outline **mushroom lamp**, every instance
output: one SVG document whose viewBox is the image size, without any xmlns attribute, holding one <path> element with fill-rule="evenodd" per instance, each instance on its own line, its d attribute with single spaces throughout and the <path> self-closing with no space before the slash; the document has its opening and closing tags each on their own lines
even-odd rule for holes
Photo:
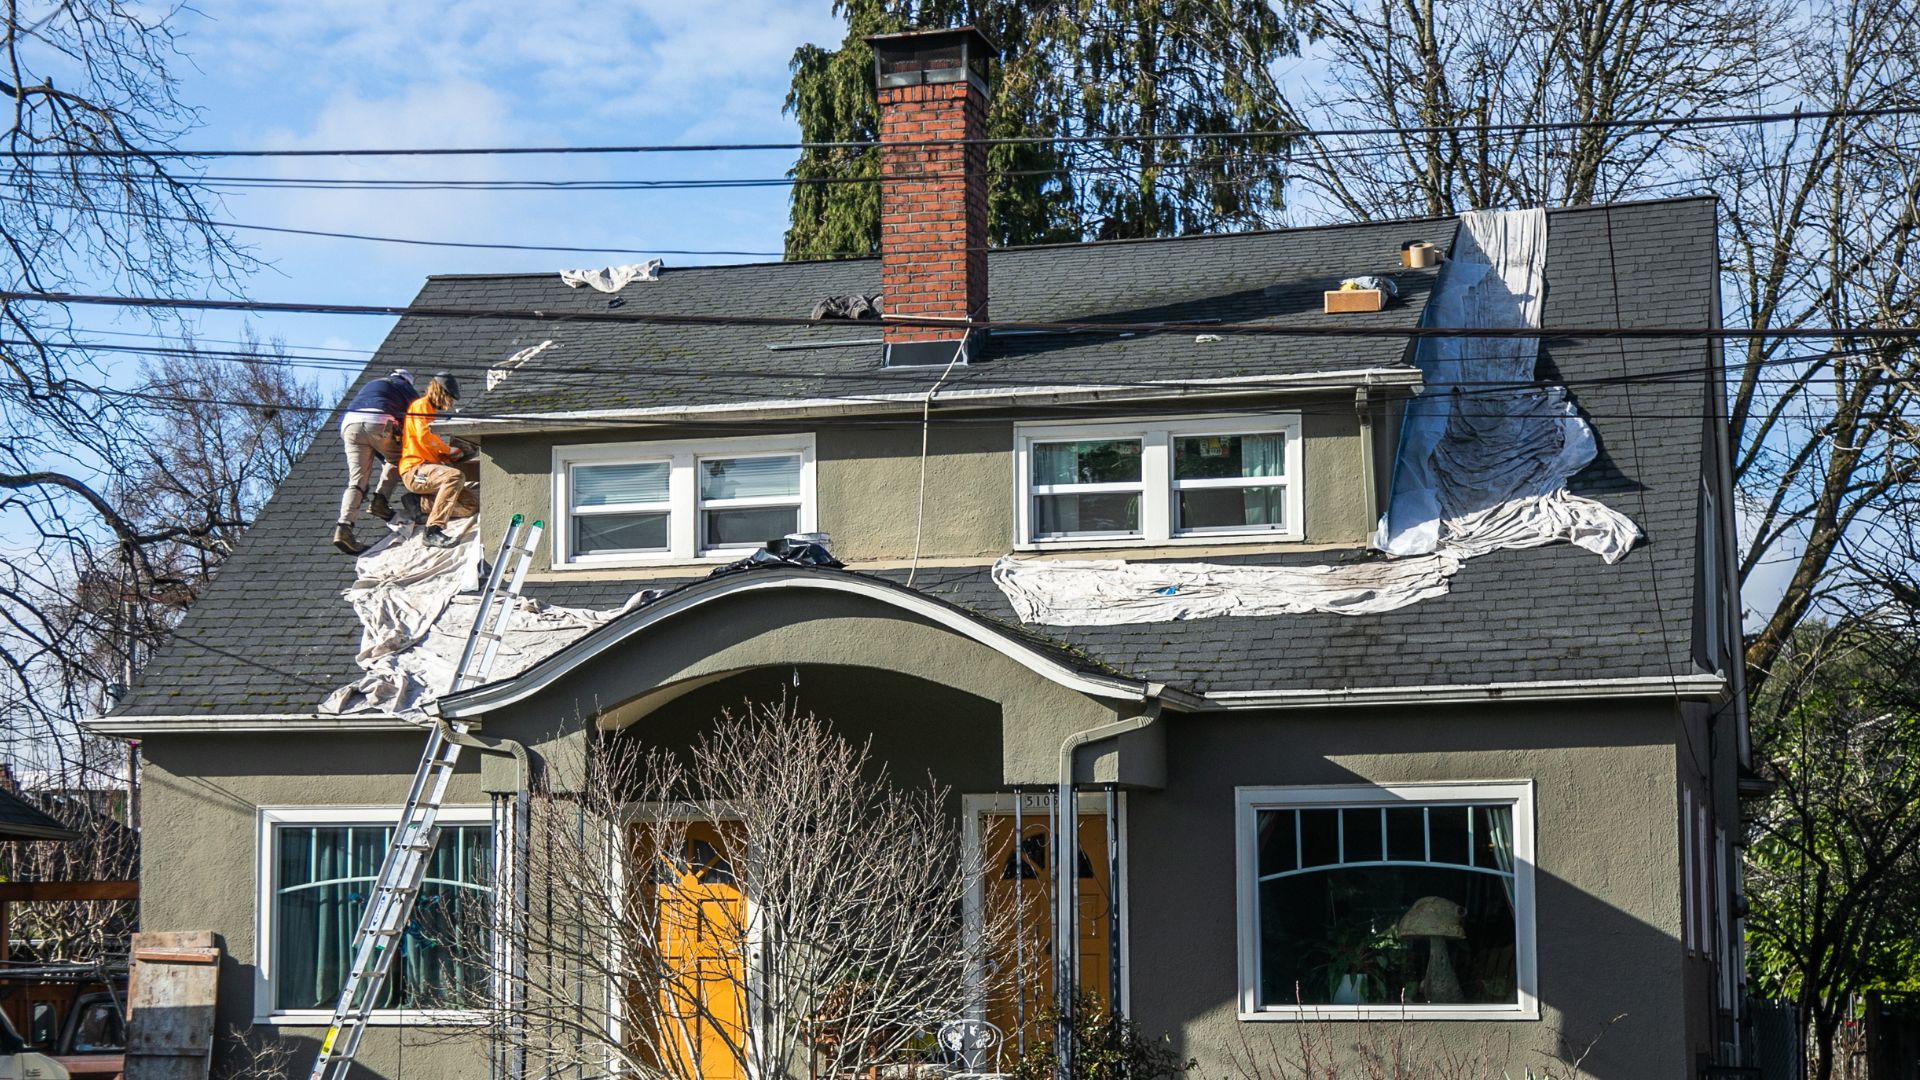
<svg viewBox="0 0 1920 1080">
<path fill-rule="evenodd" d="M 1460 940 L 1466 937 L 1462 919 L 1465 909 L 1445 897 L 1429 896 L 1417 899 L 1396 924 L 1395 935 L 1403 940 L 1425 939 L 1430 947 L 1424 985 L 1427 1000 L 1436 1003 L 1460 1003 L 1463 998 L 1461 986 L 1452 965 L 1447 944 L 1448 940 Z"/>
</svg>

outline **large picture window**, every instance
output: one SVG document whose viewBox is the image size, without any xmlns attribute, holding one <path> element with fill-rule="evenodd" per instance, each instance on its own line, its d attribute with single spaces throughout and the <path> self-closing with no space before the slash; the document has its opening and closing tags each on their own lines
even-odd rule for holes
<svg viewBox="0 0 1920 1080">
<path fill-rule="evenodd" d="M 392 822 L 370 814 L 364 818 L 316 809 L 267 812 L 263 827 L 261 965 L 265 996 L 259 1003 L 282 1017 L 327 1012 L 333 1008 L 352 958 L 353 939 L 372 892 L 392 834 Z M 486 939 L 492 892 L 493 842 L 485 811 L 468 811 L 444 810 L 436 847 L 381 998 L 378 1009 L 438 1012 L 469 1009 L 487 986 Z"/>
<path fill-rule="evenodd" d="M 1419 1015 L 1489 1018 L 1535 1016 L 1532 910 L 1532 836 L 1530 787 L 1518 783 L 1239 790 L 1242 1015 L 1248 1018 L 1307 1015 L 1363 1017 Z"/>
<path fill-rule="evenodd" d="M 559 447 L 554 452 L 553 566 L 562 569 L 736 558 L 774 538 L 814 529 L 812 436 L 798 435 L 697 442 L 628 443 Z"/>
<path fill-rule="evenodd" d="M 1298 539 L 1303 535 L 1301 517 L 1299 417 L 1295 414 L 1257 416 L 1200 417 L 1081 425 L 1021 425 L 1016 430 L 1018 482 L 1017 511 L 1018 541 L 1021 547 L 1114 546 Z"/>
</svg>

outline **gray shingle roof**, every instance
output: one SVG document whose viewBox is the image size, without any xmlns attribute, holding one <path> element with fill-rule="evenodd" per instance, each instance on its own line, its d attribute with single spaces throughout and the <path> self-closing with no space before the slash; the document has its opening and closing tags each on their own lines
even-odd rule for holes
<svg viewBox="0 0 1920 1080">
<path fill-rule="evenodd" d="M 1648 537 L 1616 566 L 1568 545 L 1497 553 L 1467 562 L 1445 597 L 1379 616 L 1228 617 L 1167 624 L 1044 628 L 1045 635 L 1123 673 L 1197 691 L 1398 686 L 1685 674 L 1690 671 L 1695 531 L 1710 382 L 1705 376 L 1656 383 L 1596 384 L 1592 380 L 1701 369 L 1710 357 L 1705 342 L 1581 339 L 1544 341 L 1541 373 L 1568 382 L 1600 439 L 1600 456 L 1571 485 L 1631 515 Z M 127 715 L 304 711 L 355 674 L 358 626 L 340 597 L 351 565 L 325 544 L 342 471 L 329 423 L 121 709 Z M 403 318 L 369 368 L 430 371 L 456 360 L 465 372 L 549 337 L 565 342 L 553 366 L 619 366 L 617 379 L 525 370 L 473 404 L 474 412 L 608 406 L 612 400 L 714 402 L 899 388 L 875 371 L 876 349 L 769 353 L 766 344 L 830 331 L 689 330 Z M 997 251 L 992 258 L 995 318 L 1315 319 L 1307 297 L 1356 268 L 1357 252 L 1394 251 L 1406 238 L 1448 243 L 1453 222 L 1421 220 L 1250 235 Z M 1707 325 L 1714 315 L 1716 209 L 1711 199 L 1682 199 L 1551 213 L 1544 319 L 1548 325 Z M 976 382 L 1170 377 L 1323 370 L 1370 365 L 1379 345 L 1306 338 L 1234 339 L 1169 354 L 1168 338 L 1046 337 L 1011 339 L 964 375 Z M 683 269 L 624 291 L 633 309 L 801 314 L 822 294 L 874 289 L 877 270 L 871 261 Z M 606 295 L 565 289 L 555 276 L 432 278 L 416 303 L 549 310 L 608 310 Z M 982 567 L 921 569 L 916 588 L 1009 622 L 1013 613 Z M 617 581 L 544 584 L 530 590 L 555 603 L 606 606 L 621 602 L 636 585 Z M 1430 277 L 1403 273 L 1410 303 L 1367 318 L 1400 327 L 1415 321 Z M 873 333 L 863 325 L 832 328 L 837 337 Z"/>
<path fill-rule="evenodd" d="M 1156 241 L 1035 247 L 990 253 L 991 317 L 999 321 L 1206 322 L 1405 327 L 1418 323 L 1435 270 L 1402 271 L 1391 257 L 1405 239 L 1448 243 L 1453 222 L 1421 221 Z M 540 414 L 573 410 L 704 405 L 925 391 L 940 369 L 880 369 L 877 324 L 849 322 L 811 328 L 755 325 L 710 327 L 474 320 L 404 319 L 383 348 L 381 356 L 424 366 L 448 355 L 496 360 L 549 338 L 556 343 L 490 393 L 464 402 L 469 415 Z M 997 335 L 982 355 L 947 377 L 944 392 L 1098 382 L 1224 378 L 1380 366 L 1381 341 L 1240 337 L 1200 345 L 1187 335 L 1043 334 Z M 476 309 L 641 316 L 655 314 L 805 318 L 816 300 L 831 295 L 879 291 L 879 262 L 869 259 L 666 270 L 656 282 L 631 285 L 615 297 L 562 285 L 556 275 L 431 278 L 415 304 Z M 1398 279 L 1401 299 L 1378 314 L 1327 316 L 1321 312 L 1321 292 L 1360 272 L 1391 273 Z M 771 350 L 771 344 L 866 341 L 843 347 Z"/>
<path fill-rule="evenodd" d="M 0 841 L 49 840 L 71 841 L 80 839 L 79 833 L 12 792 L 0 788 Z"/>
</svg>

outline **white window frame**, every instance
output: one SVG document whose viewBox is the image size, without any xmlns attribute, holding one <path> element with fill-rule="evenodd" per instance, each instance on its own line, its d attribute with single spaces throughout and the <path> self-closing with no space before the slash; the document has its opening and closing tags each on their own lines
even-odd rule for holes
<svg viewBox="0 0 1920 1080">
<path fill-rule="evenodd" d="M 1540 1014 L 1535 934 L 1534 841 L 1534 783 L 1530 780 L 1512 780 L 1265 787 L 1235 787 L 1235 799 L 1239 1016 L 1242 1021 L 1435 1020 L 1537 1020 Z M 1509 1004 L 1370 1003 L 1350 1005 L 1261 1005 L 1259 1001 L 1258 854 L 1257 816 L 1260 811 L 1344 807 L 1503 803 L 1513 806 L 1513 830 L 1516 1000 Z"/>
<path fill-rule="evenodd" d="M 727 562 L 751 553 L 757 544 L 705 549 L 698 544 L 702 506 L 790 505 L 792 499 L 732 499 L 704 504 L 699 496 L 697 461 L 725 457 L 766 457 L 800 455 L 799 532 L 817 530 L 817 504 L 815 494 L 815 439 L 812 433 L 727 439 L 557 445 L 552 452 L 551 567 L 557 570 Z M 574 555 L 570 477 L 573 465 L 627 464 L 669 461 L 669 547 L 665 550 Z M 612 513 L 614 509 L 595 507 L 586 513 Z"/>
<path fill-rule="evenodd" d="M 399 805 L 378 806 L 265 806 L 258 809 L 256 848 L 256 941 L 253 1022 L 257 1024 L 325 1027 L 332 1019 L 331 1009 L 280 1010 L 273 1008 L 274 904 L 278 883 L 274 843 L 276 829 L 283 826 L 359 827 L 395 827 L 403 811 Z M 475 1010 L 374 1009 L 367 1018 L 369 1026 L 476 1025 L 487 1023 L 487 1013 Z M 437 820 L 446 825 L 492 825 L 491 808 L 484 806 L 443 806 Z M 491 838 L 497 878 L 500 838 L 496 828 Z"/>
<path fill-rule="evenodd" d="M 1303 459 L 1300 415 L 1296 412 L 1265 414 L 1210 414 L 1071 424 L 1015 424 L 1014 487 L 1015 550 L 1027 551 L 1063 549 L 1178 546 L 1297 541 L 1304 537 Z M 1275 484 L 1272 478 L 1176 483 L 1173 476 L 1174 440 L 1183 436 L 1279 434 L 1285 438 L 1285 475 Z M 1032 482 L 1032 447 L 1034 443 L 1136 439 L 1142 443 L 1140 483 L 1035 486 Z M 1259 527 L 1182 533 L 1175 530 L 1177 498 L 1182 487 L 1282 486 L 1285 490 L 1285 529 Z M 1140 535 L 1089 534 L 1059 537 L 1036 537 L 1033 507 L 1035 496 L 1052 493 L 1140 490 Z"/>
</svg>

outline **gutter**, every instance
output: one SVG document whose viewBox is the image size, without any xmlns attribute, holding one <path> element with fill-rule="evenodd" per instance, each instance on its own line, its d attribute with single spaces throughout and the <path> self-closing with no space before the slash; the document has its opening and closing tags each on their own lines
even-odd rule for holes
<svg viewBox="0 0 1920 1080">
<path fill-rule="evenodd" d="M 525 1075 L 526 1017 L 516 1006 L 525 979 L 525 915 L 529 891 L 529 847 L 531 831 L 530 756 L 524 743 L 503 737 L 493 738 L 473 735 L 465 724 L 457 727 L 439 713 L 435 700 L 426 706 L 443 737 L 457 745 L 512 757 L 516 766 L 510 818 L 502 824 L 507 835 L 501 838 L 499 876 L 507 881 L 508 889 L 497 891 L 493 899 L 493 925 L 506 927 L 509 931 L 491 944 L 496 983 L 495 991 L 508 1012 L 507 1076 L 518 1077 Z"/>
<path fill-rule="evenodd" d="M 292 731 L 332 732 L 377 731 L 394 732 L 422 732 L 422 724 L 390 714 L 366 713 L 338 715 L 310 713 L 209 713 L 162 715 L 121 715 L 80 720 L 79 727 L 91 733 L 129 738 L 169 734 L 281 733 Z"/>
<path fill-rule="evenodd" d="M 1416 367 L 1398 366 L 1310 373 L 1204 379 L 1123 387 L 1077 384 L 1012 388 L 949 389 L 941 391 L 942 408 L 991 408 L 1010 404 L 1035 405 L 1167 400 L 1190 401 L 1274 391 L 1295 392 L 1400 388 L 1412 393 L 1424 387 L 1424 376 Z M 925 389 L 839 397 L 776 399 L 753 402 L 523 413 L 481 418 L 446 417 L 435 424 L 436 429 L 452 434 L 487 435 L 570 426 L 593 427 L 610 421 L 672 423 L 717 419 L 800 419 L 819 416 L 893 412 L 922 405 Z"/>
<path fill-rule="evenodd" d="M 1508 701 L 1544 701 L 1681 699 L 1719 703 L 1729 700 L 1734 687 L 1722 674 L 1695 673 L 1690 675 L 1393 687 L 1234 691 L 1220 691 L 1202 695 L 1158 684 L 1147 684 L 1147 693 L 1132 681 L 1086 674 L 1075 688 L 1096 697 L 1154 701 L 1182 712 L 1203 712 L 1368 706 L 1478 703 Z M 311 713 L 261 714 L 124 715 L 84 720 L 79 725 L 89 732 L 126 738 L 173 734 L 221 734 L 358 731 L 418 732 L 422 725 L 396 716 L 381 714 L 324 715 Z M 441 713 L 441 701 L 434 702 L 434 711 L 449 718 L 470 718 L 529 693 L 514 685 L 518 677 L 442 699 L 452 707 Z"/>
<path fill-rule="evenodd" d="M 1669 699 L 1725 701 L 1730 693 L 1729 682 L 1720 675 L 1697 673 L 1683 676 L 1549 681 L 1529 681 L 1455 685 L 1291 690 L 1225 691 L 1205 695 L 1199 710 L 1229 710 L 1387 705 L 1409 705 L 1514 701 L 1557 701 L 1607 699 Z"/>
</svg>

